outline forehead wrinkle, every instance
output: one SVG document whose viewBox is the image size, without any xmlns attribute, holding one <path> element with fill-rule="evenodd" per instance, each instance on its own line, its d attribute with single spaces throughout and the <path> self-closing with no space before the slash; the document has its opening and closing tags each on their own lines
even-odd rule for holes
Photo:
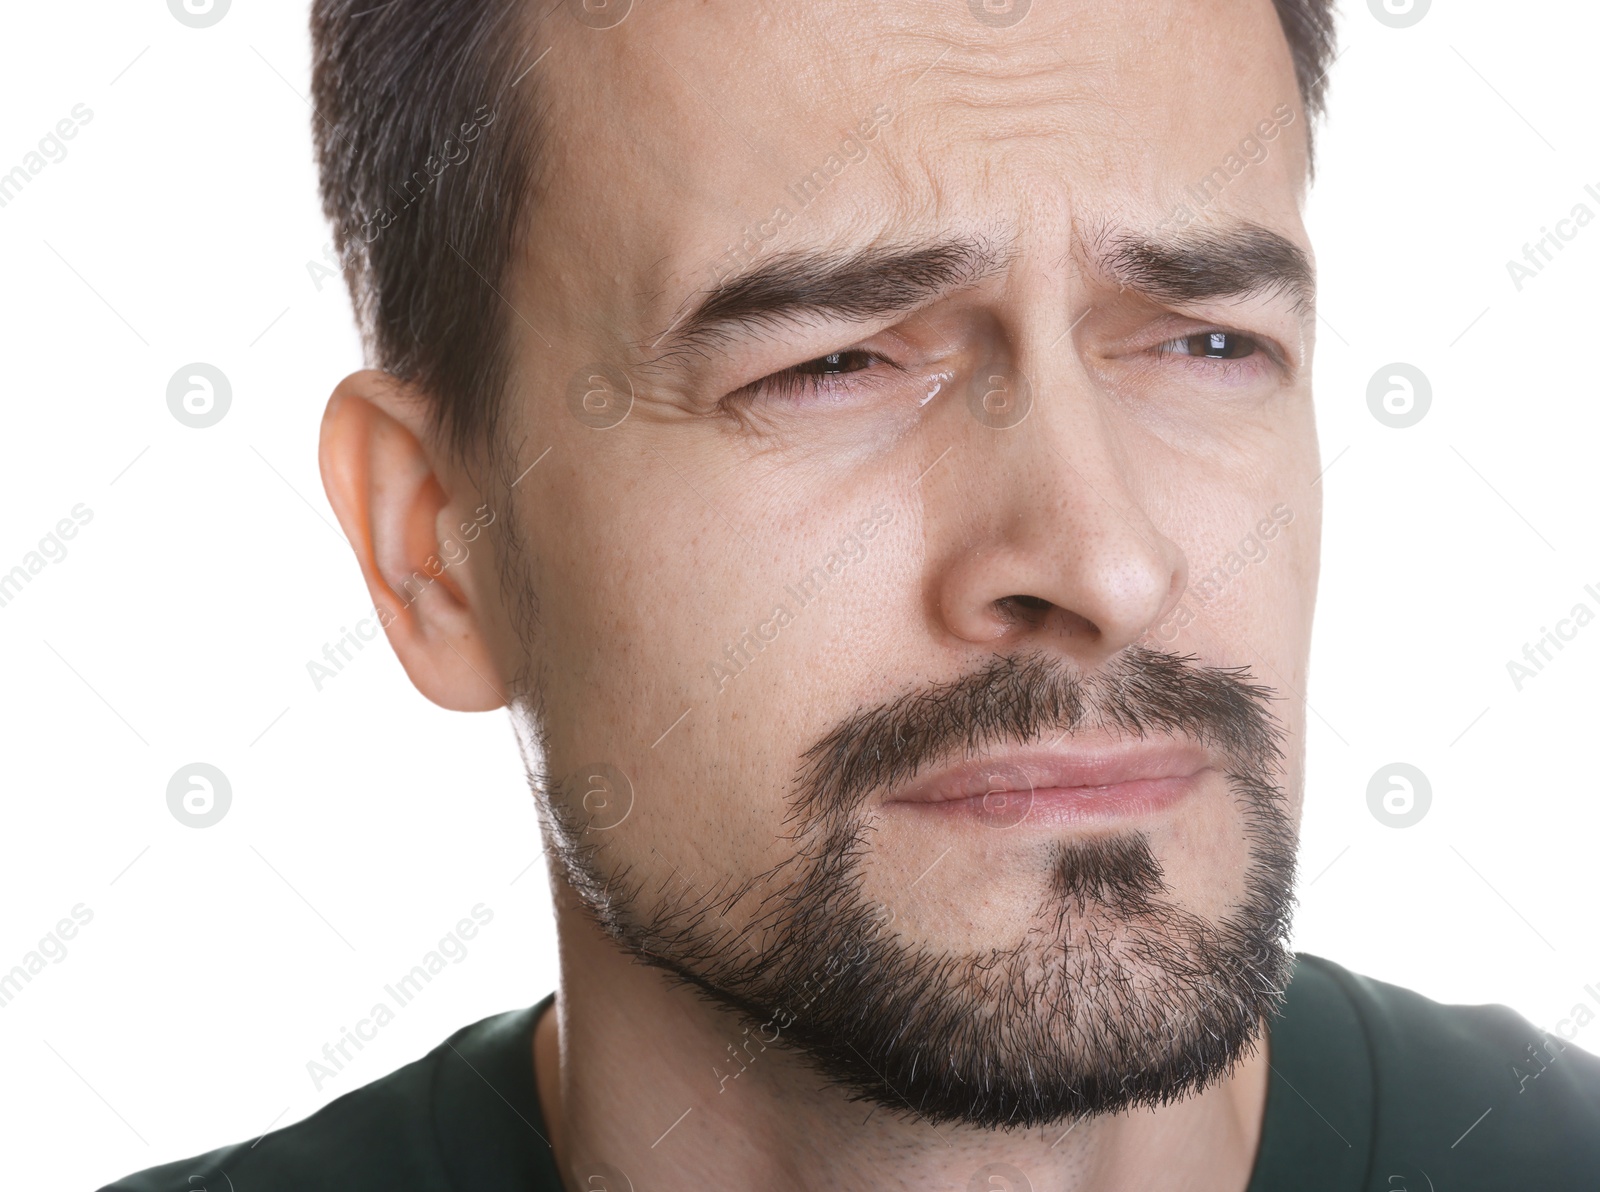
<svg viewBox="0 0 1600 1192">
<path fill-rule="evenodd" d="M 1148 165 L 1158 155 L 1122 114 L 1124 101 L 1141 99 L 1116 84 L 1143 60 L 1136 49 L 1105 42 L 1092 20 L 1079 31 L 1041 38 L 1038 19 L 1030 25 L 1036 35 L 1009 42 L 974 42 L 963 5 L 959 20 L 914 19 L 916 4 L 878 8 L 859 52 L 812 54 L 786 73 L 797 92 L 820 106 L 801 105 L 810 116 L 842 119 L 871 98 L 882 95 L 895 113 L 883 143 L 849 185 L 873 181 L 872 202 L 898 211 L 855 212 L 854 223 L 872 222 L 892 234 L 914 206 L 922 216 L 945 205 L 946 190 L 970 180 L 949 167 L 962 165 L 961 141 L 984 156 L 976 179 L 987 185 L 1014 164 L 1070 190 L 1073 177 L 1125 169 L 1128 156 Z M 670 345 L 674 320 L 708 291 L 680 291 L 681 282 L 661 285 L 656 295 L 633 294 L 634 311 L 616 321 L 636 328 L 630 354 L 650 365 L 704 356 L 731 340 L 730 328 L 708 329 L 697 344 Z M 839 24 L 822 19 L 827 7 L 767 10 L 765 22 L 791 22 L 811 43 L 830 34 L 837 42 Z M 647 310 L 675 293 L 680 299 L 652 331 Z M 747 330 L 753 335 L 777 335 L 777 319 L 751 319 Z M 696 75 L 697 94 L 685 110 L 699 112 L 708 93 Z M 670 90 L 682 86 L 681 76 L 663 69 L 659 85 Z M 1031 154 L 1041 141 L 1056 146 L 1059 158 L 1047 159 Z M 1135 32 L 1148 29 L 1154 19 L 1149 11 L 1127 23 Z M 810 165 L 809 149 L 795 148 L 793 162 Z M 734 110 L 723 115 L 761 139 Z M 763 61 L 753 45 L 742 57 L 754 64 Z M 737 218 L 759 214 L 757 198 Z M 973 97 L 993 94 L 995 106 L 980 105 Z M 635 19 L 627 27 L 642 34 L 645 27 Z M 1025 154 L 1015 159 L 1000 141 Z M 724 122 L 715 126 L 739 141 Z M 670 350 L 654 359 L 658 343 Z M 1149 181 L 1135 169 L 1136 182 Z"/>
</svg>

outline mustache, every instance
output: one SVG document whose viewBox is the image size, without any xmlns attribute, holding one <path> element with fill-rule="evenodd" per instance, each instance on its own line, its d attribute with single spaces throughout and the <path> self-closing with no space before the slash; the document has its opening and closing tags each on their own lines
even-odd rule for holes
<svg viewBox="0 0 1600 1192">
<path fill-rule="evenodd" d="M 1272 687 L 1254 682 L 1248 667 L 1207 667 L 1194 657 L 1133 645 L 1097 671 L 1082 674 L 1057 658 L 1041 654 L 998 655 L 976 671 L 947 682 L 923 686 L 849 716 L 802 755 L 792 813 L 802 835 L 821 823 L 837 826 L 851 819 L 868 797 L 906 783 L 931 763 L 977 756 L 984 748 L 1008 742 L 1028 743 L 1085 732 L 1107 732 L 1115 737 L 1186 736 L 1223 754 L 1236 773 L 1263 782 L 1269 766 L 1282 757 L 1283 728 L 1268 706 L 1278 696 Z"/>
</svg>

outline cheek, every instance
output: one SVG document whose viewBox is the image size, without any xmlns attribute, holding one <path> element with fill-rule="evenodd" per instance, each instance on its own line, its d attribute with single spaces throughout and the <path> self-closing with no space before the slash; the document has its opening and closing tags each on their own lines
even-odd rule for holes
<svg viewBox="0 0 1600 1192">
<path fill-rule="evenodd" d="M 1320 488 L 1309 485 L 1318 472 L 1314 436 L 1277 422 L 1243 428 L 1222 450 L 1199 455 L 1175 450 L 1148 453 L 1161 464 L 1141 496 L 1155 522 L 1182 551 L 1188 566 L 1188 588 L 1157 625 L 1162 637 L 1153 644 L 1175 653 L 1193 653 L 1212 666 L 1248 665 L 1256 680 L 1292 700 L 1303 690 L 1318 570 Z M 1274 520 L 1273 509 L 1286 506 L 1291 515 L 1270 540 L 1258 535 L 1259 524 Z"/>
<path fill-rule="evenodd" d="M 915 673 L 910 649 L 885 672 L 886 630 L 918 623 L 889 605 L 915 596 L 917 561 L 898 514 L 850 559 L 849 537 L 873 512 L 874 500 L 845 489 L 815 488 L 802 496 L 736 467 L 720 477 L 686 457 L 674 459 L 676 471 L 648 452 L 633 466 L 612 468 L 620 483 L 595 485 L 595 460 L 569 474 L 553 468 L 539 491 L 522 495 L 519 513 L 537 569 L 538 627 L 532 662 L 541 677 L 549 772 L 559 778 L 603 763 L 624 772 L 632 789 L 632 810 L 605 838 L 615 863 L 632 865 L 640 878 L 660 878 L 675 866 L 725 878 L 758 872 L 784 859 L 790 850 L 781 839 L 800 754 L 856 702 L 873 698 L 884 673 Z"/>
<path fill-rule="evenodd" d="M 620 762 L 641 756 L 682 711 L 691 704 L 692 669 L 717 607 L 741 602 L 736 557 L 700 514 L 663 488 L 660 480 L 598 453 L 566 475 L 555 469 L 529 505 L 547 510 L 542 520 L 524 513 L 538 572 L 531 580 L 538 600 L 539 626 L 532 648 L 546 683 L 546 709 L 552 744 L 576 764 L 603 759 Z M 616 479 L 598 484 L 600 474 Z M 709 657 L 697 658 L 702 670 Z"/>
</svg>

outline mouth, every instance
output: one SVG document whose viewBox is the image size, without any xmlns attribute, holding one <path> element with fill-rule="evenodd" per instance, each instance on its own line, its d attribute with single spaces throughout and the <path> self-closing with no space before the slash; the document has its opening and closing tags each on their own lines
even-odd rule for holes
<svg viewBox="0 0 1600 1192">
<path fill-rule="evenodd" d="M 1149 815 L 1165 811 L 1194 792 L 1214 765 L 1207 751 L 1195 744 L 1179 741 L 1136 741 L 1116 744 L 1076 744 L 1070 748 L 1019 749 L 969 761 L 933 773 L 891 793 L 883 805 L 898 812 L 975 820 L 991 827 L 1052 827 Z"/>
</svg>

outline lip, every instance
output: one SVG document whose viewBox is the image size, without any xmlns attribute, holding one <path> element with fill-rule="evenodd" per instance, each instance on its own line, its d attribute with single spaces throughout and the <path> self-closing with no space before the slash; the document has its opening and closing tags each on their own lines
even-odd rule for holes
<svg viewBox="0 0 1600 1192">
<path fill-rule="evenodd" d="M 974 817 L 995 827 L 1011 827 L 1026 820 L 1033 827 L 1156 813 L 1190 795 L 1213 764 L 1207 752 L 1197 744 L 1168 740 L 1076 745 L 1068 749 L 1018 749 L 971 760 L 938 771 L 891 794 L 884 804 L 918 813 Z"/>
</svg>

